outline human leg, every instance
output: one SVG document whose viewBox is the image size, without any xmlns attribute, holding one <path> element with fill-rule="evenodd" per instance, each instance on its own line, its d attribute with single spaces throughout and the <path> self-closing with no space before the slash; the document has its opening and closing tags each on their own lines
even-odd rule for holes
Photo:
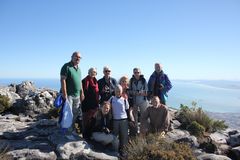
<svg viewBox="0 0 240 160">
<path fill-rule="evenodd" d="M 137 131 L 138 117 L 138 106 L 135 105 L 132 107 L 133 111 L 134 122 L 130 122 L 129 125 L 129 136 L 131 137 L 135 137 L 137 134 L 138 129 Z"/>
<path fill-rule="evenodd" d="M 80 101 L 80 97 L 78 97 L 68 96 L 69 103 L 72 107 L 73 116 L 72 125 L 70 129 L 69 129 L 71 132 L 75 130 L 75 126 L 76 118 L 78 117 L 79 113 L 79 107 Z"/>
<path fill-rule="evenodd" d="M 119 137 L 119 151 L 121 155 L 125 155 L 124 151 L 124 147 L 128 144 L 128 120 L 121 120 L 120 122 Z"/>
<path fill-rule="evenodd" d="M 103 132 L 93 132 L 92 135 L 93 140 L 94 140 L 103 144 L 104 145 L 106 145 L 112 142 L 114 138 L 112 134 L 107 134 Z"/>
</svg>

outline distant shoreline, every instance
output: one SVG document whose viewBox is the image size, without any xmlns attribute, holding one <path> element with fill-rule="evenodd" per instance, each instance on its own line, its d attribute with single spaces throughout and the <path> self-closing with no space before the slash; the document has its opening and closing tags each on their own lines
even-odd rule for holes
<svg viewBox="0 0 240 160">
<path fill-rule="evenodd" d="M 214 119 L 220 120 L 224 120 L 227 125 L 228 125 L 229 129 L 240 130 L 240 120 L 239 122 L 240 117 L 240 113 L 226 113 L 210 112 L 206 112 L 209 116 L 210 117 Z"/>
<path fill-rule="evenodd" d="M 221 112 L 221 113 L 216 111 L 210 112 L 211 111 L 206 111 L 206 109 L 204 109 L 204 113 L 205 111 L 209 116 L 209 117 L 220 120 L 224 120 L 227 125 L 228 125 L 230 129 L 236 129 L 240 130 L 240 120 L 239 122 L 240 117 L 240 113 L 234 112 L 235 113 L 227 112 Z M 36 87 L 41 89 L 44 88 L 55 90 L 58 90 L 60 87 L 60 83 L 58 79 L 32 79 L 28 81 L 33 81 Z M 16 79 L 19 81 L 7 81 L 3 82 L 1 78 L 0 80 L 0 87 L 5 87 L 13 83 L 18 84 L 20 84 L 23 81 L 19 79 Z M 171 108 L 178 110 L 179 108 L 168 106 Z M 19 82 L 20 80 L 21 82 Z M 190 80 L 189 82 L 191 82 Z M 190 105 L 189 107 L 191 107 Z M 239 83 L 240 85 L 240 82 Z"/>
<path fill-rule="evenodd" d="M 229 89 L 240 90 L 240 80 L 174 80 L 172 81 L 179 82 L 184 82 L 189 83 L 189 82 L 193 83 L 200 84 L 208 86 L 213 87 L 224 89 Z"/>
<path fill-rule="evenodd" d="M 184 82 L 189 83 L 189 82 L 198 84 L 202 84 L 205 85 L 219 88 L 232 89 L 240 89 L 240 80 L 196 80 L 186 80 L 176 79 L 172 79 L 173 82 Z M 33 81 L 33 82 L 42 80 L 43 81 L 50 81 L 48 80 L 55 81 L 59 81 L 59 79 L 57 78 L 0 78 L 0 85 L 8 83 L 8 84 L 15 83 L 21 83 L 23 81 Z"/>
<path fill-rule="evenodd" d="M 207 111 L 212 112 L 218 112 L 225 113 L 234 112 L 232 113 L 239 112 L 240 114 L 240 89 L 238 90 L 236 86 L 240 85 L 240 81 L 213 80 L 172 80 L 173 86 L 172 90 L 170 90 L 169 94 L 169 98 L 167 104 L 169 107 L 173 107 L 179 109 L 181 103 L 182 104 L 187 105 L 191 108 L 191 102 L 193 101 L 197 102 L 197 105 Z M 40 78 L 42 79 L 32 78 L 27 79 L 21 78 L 5 78 L 0 80 L 0 86 L 7 86 L 13 83 L 15 84 L 19 84 L 23 81 L 31 81 L 34 83 L 35 87 L 40 89 L 43 88 L 47 88 L 58 91 L 60 90 L 60 80 L 53 78 Z M 230 88 L 229 86 L 230 83 Z"/>
</svg>

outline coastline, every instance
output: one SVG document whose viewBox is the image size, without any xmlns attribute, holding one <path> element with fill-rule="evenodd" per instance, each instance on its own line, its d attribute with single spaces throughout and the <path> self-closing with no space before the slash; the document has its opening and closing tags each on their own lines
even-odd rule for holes
<svg viewBox="0 0 240 160">
<path fill-rule="evenodd" d="M 228 125 L 228 129 L 235 130 L 240 130 L 240 120 L 239 122 L 240 117 L 240 113 L 227 113 L 211 112 L 206 112 L 209 116 L 210 117 L 214 119 L 220 120 L 224 120 L 227 125 Z"/>
<path fill-rule="evenodd" d="M 215 111 L 205 111 L 210 117 L 219 120 L 224 120 L 231 130 L 232 129 L 236 129 L 240 130 L 240 120 L 239 122 L 240 116 L 240 112 L 228 112 L 228 107 L 225 106 L 226 112 L 219 112 L 221 107 L 219 108 L 214 108 L 216 109 L 216 113 Z M 60 87 L 60 83 L 58 79 L 30 79 L 35 85 L 38 88 L 49 88 L 58 91 Z M 0 88 L 6 86 L 10 85 L 11 83 L 18 84 L 25 80 L 21 79 L 14 79 L 16 80 L 10 79 L 0 79 Z M 180 108 L 173 106 L 170 105 L 169 107 L 177 110 Z M 170 99 L 173 96 L 178 96 L 176 95 L 171 95 Z M 199 83 L 201 82 L 197 82 L 195 83 Z M 240 84 L 240 81 L 239 82 Z"/>
</svg>

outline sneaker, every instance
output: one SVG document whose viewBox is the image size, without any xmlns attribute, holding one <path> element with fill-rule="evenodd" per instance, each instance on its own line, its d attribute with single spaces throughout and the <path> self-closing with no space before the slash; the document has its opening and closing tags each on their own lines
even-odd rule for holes
<svg viewBox="0 0 240 160">
<path fill-rule="evenodd" d="M 72 135 L 66 135 L 67 139 L 72 140 L 76 140 L 74 136 Z"/>
</svg>

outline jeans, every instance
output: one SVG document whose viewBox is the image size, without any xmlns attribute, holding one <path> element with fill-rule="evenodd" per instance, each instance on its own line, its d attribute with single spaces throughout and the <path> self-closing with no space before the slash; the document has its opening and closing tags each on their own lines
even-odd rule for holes
<svg viewBox="0 0 240 160">
<path fill-rule="evenodd" d="M 114 120 L 113 123 L 113 133 L 115 136 L 119 136 L 119 151 L 122 152 L 124 147 L 124 146 L 128 144 L 128 120 L 126 119 L 122 120 Z"/>
<path fill-rule="evenodd" d="M 71 107 L 72 105 L 73 119 L 71 128 L 69 128 L 70 133 L 71 132 L 74 131 L 75 127 L 75 123 L 78 116 L 81 117 L 82 117 L 82 112 L 80 104 L 80 97 L 78 96 L 76 97 L 72 96 L 68 96 L 68 100 Z"/>
<path fill-rule="evenodd" d="M 143 101 L 143 103 L 136 105 L 135 103 L 133 106 L 133 114 L 135 122 L 133 123 L 135 123 L 134 126 L 129 126 L 130 133 L 129 133 L 131 138 L 132 137 L 133 137 L 137 135 L 138 131 L 138 122 L 140 121 L 141 117 L 140 118 L 138 112 L 140 109 L 140 116 L 142 116 L 144 112 L 147 108 L 148 107 L 148 103 L 147 101 Z"/>
</svg>

